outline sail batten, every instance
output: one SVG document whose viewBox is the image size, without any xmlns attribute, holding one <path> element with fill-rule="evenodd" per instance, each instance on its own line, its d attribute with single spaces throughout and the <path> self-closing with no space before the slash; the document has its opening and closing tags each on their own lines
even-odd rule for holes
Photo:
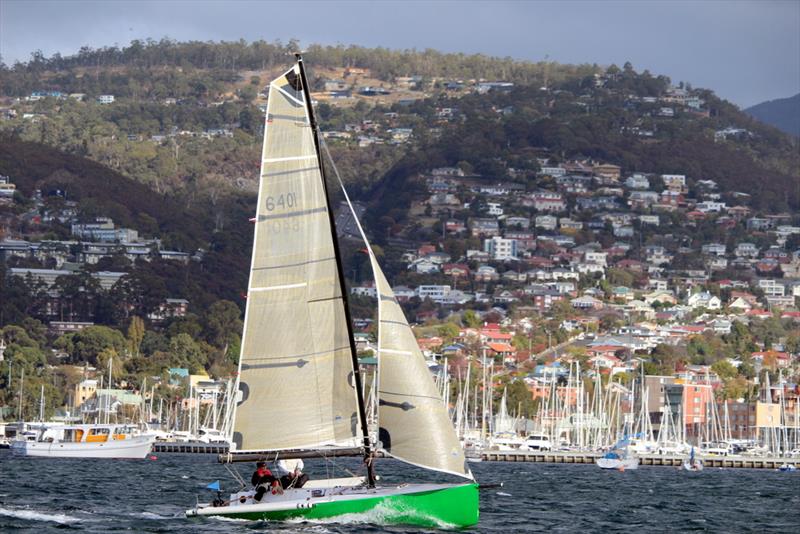
<svg viewBox="0 0 800 534">
<path fill-rule="evenodd" d="M 280 450 L 323 447 L 354 447 L 360 433 L 355 390 L 349 380 L 352 370 L 347 324 L 336 262 L 326 196 L 319 166 L 310 163 L 319 160 L 297 66 L 270 84 L 266 118 L 253 251 L 240 359 L 239 382 L 242 397 L 235 414 L 234 437 L 238 450 Z"/>
</svg>

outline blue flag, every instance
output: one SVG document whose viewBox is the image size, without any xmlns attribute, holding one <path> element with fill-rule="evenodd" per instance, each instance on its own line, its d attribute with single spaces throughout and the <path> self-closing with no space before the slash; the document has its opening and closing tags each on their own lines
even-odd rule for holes
<svg viewBox="0 0 800 534">
<path fill-rule="evenodd" d="M 216 481 L 211 483 L 206 486 L 206 489 L 209 489 L 219 491 L 220 489 L 220 482 L 218 481 Z"/>
</svg>

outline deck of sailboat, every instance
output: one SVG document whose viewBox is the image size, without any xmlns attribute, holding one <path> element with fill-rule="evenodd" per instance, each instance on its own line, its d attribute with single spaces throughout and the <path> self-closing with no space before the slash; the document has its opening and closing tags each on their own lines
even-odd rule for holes
<svg viewBox="0 0 800 534">
<path fill-rule="evenodd" d="M 369 488 L 365 486 L 355 487 L 337 487 L 321 489 L 288 489 L 282 494 L 265 496 L 263 502 L 254 502 L 252 490 L 231 495 L 231 503 L 225 506 L 202 505 L 186 512 L 187 517 L 212 516 L 257 520 L 282 520 L 295 518 L 310 519 L 322 519 L 351 514 L 362 514 L 377 510 L 379 517 L 368 517 L 372 521 L 400 522 L 432 527 L 453 526 L 468 526 L 478 522 L 478 489 L 475 483 L 458 484 L 406 484 Z"/>
</svg>

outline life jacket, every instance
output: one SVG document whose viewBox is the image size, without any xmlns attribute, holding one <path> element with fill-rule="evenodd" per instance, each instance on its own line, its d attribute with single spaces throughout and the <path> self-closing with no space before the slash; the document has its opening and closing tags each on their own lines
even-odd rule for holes
<svg viewBox="0 0 800 534">
<path fill-rule="evenodd" d="M 257 473 L 259 477 L 269 476 L 273 476 L 271 472 L 267 467 L 257 468 Z"/>
</svg>

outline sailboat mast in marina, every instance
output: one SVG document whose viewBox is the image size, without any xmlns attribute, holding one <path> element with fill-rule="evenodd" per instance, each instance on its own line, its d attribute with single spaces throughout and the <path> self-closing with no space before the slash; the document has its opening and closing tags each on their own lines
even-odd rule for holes
<svg viewBox="0 0 800 534">
<path fill-rule="evenodd" d="M 211 515 L 250 519 L 331 518 L 344 514 L 379 512 L 382 522 L 440 526 L 467 526 L 478 522 L 477 486 L 468 467 L 447 410 L 406 319 L 365 237 L 378 295 L 377 438 L 370 438 L 362 377 L 357 356 L 330 196 L 326 183 L 319 136 L 302 59 L 298 56 L 295 66 L 270 83 L 254 237 L 238 377 L 239 401 L 234 413 L 233 438 L 236 450 L 225 457 L 228 462 L 335 456 L 357 452 L 364 457 L 366 476 L 309 481 L 300 488 L 292 487 L 257 498 L 254 490 L 245 488 L 230 497 L 186 511 L 189 516 Z M 373 467 L 376 451 L 412 465 L 467 479 L 457 484 L 423 484 L 377 485 Z"/>
</svg>

